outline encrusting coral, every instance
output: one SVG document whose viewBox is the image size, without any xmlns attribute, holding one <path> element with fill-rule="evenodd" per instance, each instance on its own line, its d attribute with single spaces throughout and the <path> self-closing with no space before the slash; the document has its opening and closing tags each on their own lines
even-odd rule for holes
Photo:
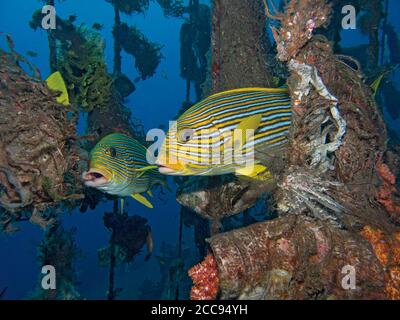
<svg viewBox="0 0 400 320">
<path fill-rule="evenodd" d="M 106 213 L 103 218 L 105 227 L 112 232 L 110 241 L 113 245 L 116 252 L 116 265 L 123 263 L 128 263 L 132 262 L 135 256 L 140 253 L 141 249 L 146 243 L 146 239 L 150 231 L 150 227 L 147 223 L 147 219 L 139 216 L 129 216 L 126 214 L 120 214 Z M 110 256 L 110 246 L 99 250 L 99 258 L 101 266 L 106 266 L 109 264 Z"/>
<path fill-rule="evenodd" d="M 122 23 L 118 28 L 113 30 L 114 37 L 121 45 L 124 50 L 135 57 L 135 67 L 138 71 L 142 80 L 144 80 L 154 75 L 157 68 L 162 58 L 160 51 L 161 47 L 150 41 L 135 27 L 129 27 L 126 23 Z"/>
<path fill-rule="evenodd" d="M 104 61 L 104 42 L 98 33 L 91 30 L 86 25 L 74 26 L 74 19 L 62 19 L 57 17 L 57 28 L 52 35 L 56 40 L 58 45 L 57 56 L 57 70 L 60 71 L 67 85 L 70 100 L 73 106 L 78 107 L 87 112 L 97 109 L 104 111 L 107 107 L 112 95 L 112 88 L 113 80 L 107 71 L 107 67 Z M 34 30 L 40 28 L 41 24 L 42 15 L 40 11 L 36 11 L 33 15 L 30 25 Z"/>
<path fill-rule="evenodd" d="M 360 298 L 381 299 L 386 298 L 383 291 L 384 285 L 384 273 L 378 259 L 372 253 L 368 242 L 352 237 L 350 232 L 339 228 L 332 228 L 332 223 L 298 215 L 280 217 L 270 221 L 257 223 L 250 226 L 214 236 L 209 240 L 211 251 L 218 266 L 219 290 L 222 299 L 355 299 Z M 342 286 L 343 268 L 348 265 L 355 267 L 357 276 L 357 290 L 344 290 Z"/>
<path fill-rule="evenodd" d="M 56 288 L 54 289 L 44 290 L 40 284 L 33 295 L 33 299 L 62 300 L 76 300 L 82 298 L 77 289 L 77 279 L 73 264 L 82 255 L 81 251 L 77 248 L 74 238 L 75 230 L 66 231 L 58 222 L 53 224 L 46 230 L 43 241 L 41 243 L 38 248 L 38 262 L 40 267 L 50 265 L 55 268 L 56 282 Z"/>
<path fill-rule="evenodd" d="M 376 166 L 377 171 L 382 180 L 382 185 L 378 191 L 377 198 L 378 202 L 382 204 L 391 217 L 393 222 L 398 223 L 400 222 L 400 194 L 396 184 L 396 177 L 385 163 L 383 163 L 381 159 L 378 159 Z"/>
<path fill-rule="evenodd" d="M 68 91 L 73 105 L 78 106 L 87 112 L 91 111 L 97 108 L 103 111 L 107 109 L 112 93 L 112 77 L 108 74 L 104 59 L 104 46 L 103 41 L 99 35 L 82 26 L 74 31 L 81 35 L 79 42 L 69 45 L 65 44 L 59 54 L 59 70 L 62 74 L 64 79 L 68 85 Z"/>
<path fill-rule="evenodd" d="M 239 182 L 235 177 L 229 176 L 205 178 L 200 177 L 184 179 L 180 183 L 177 194 L 177 201 L 184 206 L 190 208 L 202 217 L 218 223 L 223 218 L 235 215 L 253 206 L 257 201 L 266 191 L 270 189 L 271 185 L 265 185 L 253 184 L 249 182 Z"/>
<path fill-rule="evenodd" d="M 278 45 L 278 57 L 288 62 L 291 75 L 288 82 L 295 111 L 293 115 L 291 133 L 291 150 L 286 171 L 288 177 L 295 171 L 300 170 L 336 186 L 329 192 L 330 198 L 343 208 L 342 215 L 339 219 L 345 226 L 354 225 L 355 221 L 366 223 L 377 221 L 384 224 L 389 224 L 383 210 L 370 205 L 371 201 L 375 196 L 373 185 L 377 178 L 377 173 L 373 169 L 377 159 L 385 152 L 386 140 L 386 128 L 379 110 L 372 96 L 370 88 L 362 82 L 361 71 L 352 69 L 334 55 L 330 43 L 320 36 L 312 37 L 301 31 L 299 26 L 312 32 L 317 27 L 325 25 L 329 19 L 330 5 L 321 0 L 317 3 L 305 1 L 291 1 L 287 6 L 284 13 L 276 15 L 281 23 L 280 30 L 274 32 Z M 284 208 L 295 205 L 290 188 L 277 192 L 277 203 Z M 320 205 L 315 206 L 315 201 L 306 201 L 311 215 L 321 209 Z M 322 195 L 325 190 L 316 185 L 310 192 Z M 298 212 L 297 208 L 293 210 L 284 210 L 286 214 Z M 332 215 L 330 206 L 325 214 Z M 321 16 L 324 11 L 327 16 Z M 292 37 L 286 37 L 289 32 Z"/>
<path fill-rule="evenodd" d="M 388 299 L 396 300 L 400 300 L 400 232 L 395 233 L 393 237 L 386 236 L 381 230 L 373 228 L 370 225 L 363 228 L 360 234 L 371 243 L 374 252 L 379 261 L 384 268 L 385 272 L 385 286 L 384 291 Z"/>
<path fill-rule="evenodd" d="M 76 138 L 74 124 L 74 120 L 68 118 L 68 108 L 56 102 L 57 92 L 50 91 L 45 82 L 36 77 L 29 76 L 19 65 L 22 58 L 10 46 L 11 52 L 0 51 L 0 108 L 2 113 L 0 131 L 0 183 L 1 187 L 0 204 L 3 209 L 0 214 L 0 228 L 11 231 L 13 222 L 32 218 L 43 226 L 49 221 L 54 213 L 46 214 L 46 209 L 64 200 L 80 199 L 82 186 L 80 182 L 79 163 L 80 158 L 79 151 L 74 142 Z"/>
<path fill-rule="evenodd" d="M 190 16 L 187 22 L 183 23 L 180 30 L 180 74 L 182 78 L 186 79 L 187 86 L 186 89 L 186 103 L 190 104 L 190 86 L 192 82 L 194 82 L 197 100 L 200 100 L 203 95 L 202 87 L 206 80 L 208 71 L 208 61 L 207 56 L 210 49 L 211 41 L 211 17 L 210 8 L 206 5 L 201 4 L 197 1 L 193 1 L 191 6 L 189 8 L 189 14 Z"/>
<path fill-rule="evenodd" d="M 212 26 L 213 30 L 212 37 L 212 62 L 211 66 L 212 86 L 212 93 L 217 93 L 222 91 L 246 86 L 261 87 L 271 87 L 273 83 L 273 79 L 265 59 L 266 55 L 270 46 L 265 28 L 265 19 L 263 14 L 261 1 L 225 0 L 216 0 L 213 4 Z"/>
</svg>

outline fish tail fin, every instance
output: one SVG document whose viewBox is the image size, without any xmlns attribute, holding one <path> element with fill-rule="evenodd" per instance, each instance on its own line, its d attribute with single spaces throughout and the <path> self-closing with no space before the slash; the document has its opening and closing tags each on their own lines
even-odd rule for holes
<svg viewBox="0 0 400 320">
<path fill-rule="evenodd" d="M 63 78 L 60 72 L 58 71 L 57 71 L 53 73 L 46 79 L 46 81 L 48 88 L 54 91 L 58 91 L 62 93 L 56 98 L 57 102 L 66 106 L 70 105 L 68 92 Z"/>
</svg>

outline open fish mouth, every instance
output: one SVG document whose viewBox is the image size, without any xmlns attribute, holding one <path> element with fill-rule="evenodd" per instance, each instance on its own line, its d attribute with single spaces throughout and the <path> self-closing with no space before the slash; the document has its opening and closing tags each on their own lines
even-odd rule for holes
<svg viewBox="0 0 400 320">
<path fill-rule="evenodd" d="M 109 179 L 103 173 L 98 170 L 94 169 L 92 169 L 88 171 L 83 173 L 82 177 L 84 181 L 84 184 L 89 187 L 94 187 L 94 188 L 103 186 L 109 183 Z"/>
</svg>

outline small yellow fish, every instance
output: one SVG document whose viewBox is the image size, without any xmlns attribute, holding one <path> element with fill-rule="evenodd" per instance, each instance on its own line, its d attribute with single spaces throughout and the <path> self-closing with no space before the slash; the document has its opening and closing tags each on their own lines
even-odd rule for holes
<svg viewBox="0 0 400 320">
<path fill-rule="evenodd" d="M 62 93 L 56 98 L 57 102 L 66 106 L 70 105 L 68 92 L 63 78 L 62 77 L 61 73 L 58 71 L 50 75 L 46 80 L 47 86 L 53 91 L 58 91 Z"/>
</svg>

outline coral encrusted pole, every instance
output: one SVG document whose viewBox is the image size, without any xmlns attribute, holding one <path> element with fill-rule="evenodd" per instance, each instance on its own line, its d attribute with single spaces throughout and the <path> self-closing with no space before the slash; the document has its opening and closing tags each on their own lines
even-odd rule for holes
<svg viewBox="0 0 400 320">
<path fill-rule="evenodd" d="M 265 17 L 262 0 L 214 0 L 212 11 L 212 59 L 211 74 L 212 92 L 219 92 L 225 90 L 243 87 L 270 87 L 272 83 L 272 74 L 266 62 L 266 53 L 270 45 L 266 36 L 265 27 Z M 220 232 L 220 219 L 237 214 L 253 206 L 257 200 L 271 187 L 266 185 L 261 186 L 248 183 L 227 177 L 214 176 L 205 178 L 197 177 L 189 178 L 181 185 L 178 191 L 177 199 L 180 204 L 189 208 L 204 218 L 211 220 L 211 233 L 216 234 Z"/>
<path fill-rule="evenodd" d="M 262 0 L 215 0 L 213 3 L 212 26 L 212 88 L 213 92 L 220 92 L 226 90 L 247 86 L 262 87 L 270 87 L 272 84 L 272 77 L 265 60 L 267 51 L 270 45 L 266 36 L 265 23 L 265 17 L 263 13 Z"/>
</svg>

